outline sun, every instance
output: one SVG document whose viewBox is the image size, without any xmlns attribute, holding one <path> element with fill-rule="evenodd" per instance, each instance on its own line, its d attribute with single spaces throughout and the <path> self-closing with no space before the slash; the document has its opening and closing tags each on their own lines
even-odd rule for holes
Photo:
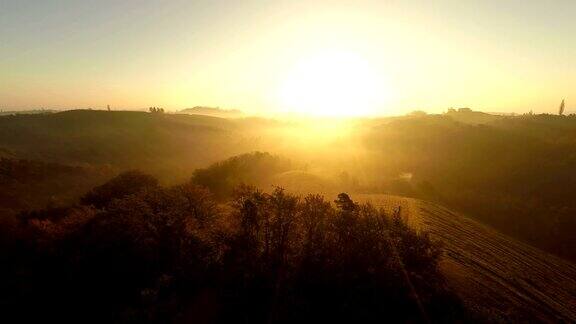
<svg viewBox="0 0 576 324">
<path fill-rule="evenodd" d="M 328 52 L 311 56 L 296 63 L 289 71 L 279 90 L 279 98 L 280 104 L 285 111 L 295 113 L 319 116 L 363 116 L 377 114 L 385 103 L 389 93 L 388 88 L 382 77 L 375 72 L 368 61 L 361 56 L 354 53 L 344 52 Z"/>
</svg>

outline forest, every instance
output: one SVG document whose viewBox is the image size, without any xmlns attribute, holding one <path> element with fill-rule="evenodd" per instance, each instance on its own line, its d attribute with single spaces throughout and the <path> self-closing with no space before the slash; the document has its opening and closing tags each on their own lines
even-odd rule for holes
<svg viewBox="0 0 576 324">
<path fill-rule="evenodd" d="M 340 193 L 333 202 L 317 194 L 297 196 L 278 188 L 268 193 L 247 185 L 239 185 L 218 200 L 207 188 L 196 184 L 206 178 L 197 175 L 190 181 L 174 186 L 161 186 L 154 177 L 137 171 L 127 171 L 88 191 L 76 202 L 68 206 L 39 209 L 1 218 L 1 252 L 3 260 L 0 301 L 7 316 L 26 322 L 44 320 L 63 322 L 174 322 L 241 323 L 343 322 L 380 322 L 383 317 L 397 321 L 422 322 L 464 320 L 470 316 L 458 299 L 445 285 L 437 266 L 442 249 L 426 235 L 410 229 L 399 213 L 391 215 L 368 204 L 357 204 L 348 194 Z"/>
</svg>

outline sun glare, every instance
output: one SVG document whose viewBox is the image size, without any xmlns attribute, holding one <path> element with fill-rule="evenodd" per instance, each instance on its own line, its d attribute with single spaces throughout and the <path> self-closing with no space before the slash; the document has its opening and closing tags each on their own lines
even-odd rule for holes
<svg viewBox="0 0 576 324">
<path fill-rule="evenodd" d="M 353 53 L 339 52 L 330 52 L 321 54 L 304 59 L 297 63 L 289 72 L 279 90 L 279 97 L 280 103 L 284 110 L 293 113 L 321 116 L 362 116 L 376 114 L 380 112 L 389 94 L 387 86 L 382 77 L 376 73 L 367 60 L 360 56 Z"/>
</svg>

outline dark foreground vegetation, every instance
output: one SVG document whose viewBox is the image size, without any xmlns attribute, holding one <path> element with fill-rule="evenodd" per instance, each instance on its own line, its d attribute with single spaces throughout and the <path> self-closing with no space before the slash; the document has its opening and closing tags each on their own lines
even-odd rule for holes
<svg viewBox="0 0 576 324">
<path fill-rule="evenodd" d="M 3 321 L 10 319 L 20 322 L 145 322 L 234 323 L 415 322 L 464 320 L 466 315 L 459 301 L 446 288 L 437 266 L 441 251 L 427 236 L 409 229 L 398 213 L 390 215 L 369 205 L 358 205 L 346 194 L 340 194 L 333 203 L 318 195 L 294 196 L 278 188 L 267 194 L 251 186 L 239 185 L 223 203 L 217 202 L 210 191 L 191 182 L 163 188 L 152 176 L 133 171 L 125 173 L 86 193 L 78 203 L 69 206 L 30 211 L 1 219 L 0 250 L 3 265 L 0 269 L 0 303 Z"/>
</svg>

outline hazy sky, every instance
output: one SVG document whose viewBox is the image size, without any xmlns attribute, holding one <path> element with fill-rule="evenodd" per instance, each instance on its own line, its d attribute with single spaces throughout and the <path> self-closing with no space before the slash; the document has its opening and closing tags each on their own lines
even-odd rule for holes
<svg viewBox="0 0 576 324">
<path fill-rule="evenodd" d="M 0 0 L 0 109 L 51 107 L 59 109 L 114 106 L 134 109 L 151 106 L 161 106 L 172 109 L 203 105 L 237 108 L 256 113 L 273 113 L 297 103 L 303 92 L 315 99 L 302 105 L 309 109 L 332 91 L 336 99 L 351 82 L 358 86 L 356 96 L 365 95 L 360 88 L 377 88 L 382 94 L 368 103 L 376 106 L 370 112 L 385 114 L 402 113 L 416 109 L 438 112 L 448 107 L 469 106 L 484 111 L 554 112 L 564 96 L 569 110 L 576 110 L 576 1 L 468 1 L 464 0 L 428 1 L 272 1 L 96 0 L 92 1 L 46 0 Z M 352 81 L 333 83 L 340 76 Z M 352 95 L 343 99 L 352 101 L 358 98 Z"/>
</svg>

